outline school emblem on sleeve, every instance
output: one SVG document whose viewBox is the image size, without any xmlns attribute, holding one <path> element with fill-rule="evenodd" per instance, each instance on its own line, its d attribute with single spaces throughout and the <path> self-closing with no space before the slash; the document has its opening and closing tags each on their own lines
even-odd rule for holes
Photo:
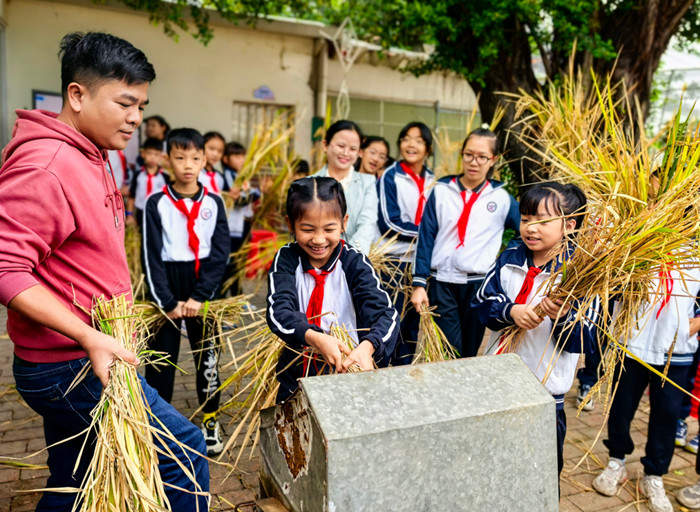
<svg viewBox="0 0 700 512">
<path fill-rule="evenodd" d="M 490 212 L 495 212 L 497 208 L 497 204 L 494 202 L 492 201 L 487 204 L 487 210 Z"/>
<path fill-rule="evenodd" d="M 211 209 L 207 208 L 203 209 L 202 209 L 200 213 L 200 217 L 204 220 L 207 220 L 211 218 L 213 213 Z"/>
</svg>

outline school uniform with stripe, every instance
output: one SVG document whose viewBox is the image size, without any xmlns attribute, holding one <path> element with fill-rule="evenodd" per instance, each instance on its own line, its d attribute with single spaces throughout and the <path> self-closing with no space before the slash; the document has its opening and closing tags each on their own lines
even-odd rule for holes
<svg viewBox="0 0 700 512">
<path fill-rule="evenodd" d="M 413 268 L 413 285 L 426 288 L 430 305 L 436 307 L 436 321 L 448 340 L 461 357 L 476 357 L 486 329 L 470 304 L 481 284 L 485 274 L 495 260 L 501 247 L 504 228 L 518 229 L 520 220 L 517 201 L 503 188 L 503 184 L 497 181 L 487 180 L 473 191 L 465 188 L 460 181 L 460 175 L 443 177 L 435 185 L 427 202 L 420 226 Z M 428 284 L 429 275 L 434 276 Z"/>
<path fill-rule="evenodd" d="M 163 187 L 169 182 L 169 176 L 160 168 L 155 175 L 151 175 L 150 179 L 151 183 L 149 191 L 149 174 L 143 166 L 140 171 L 133 175 L 130 186 L 130 194 L 134 201 L 134 207 L 138 210 L 144 211 L 147 198 L 154 193 L 162 191 Z"/>
<path fill-rule="evenodd" d="M 193 198 L 183 198 L 168 184 L 162 191 L 154 194 L 147 200 L 142 233 L 143 237 L 143 255 L 144 271 L 150 293 L 157 304 L 166 312 L 176 308 L 177 302 L 192 298 L 201 302 L 213 299 L 219 290 L 228 258 L 229 236 L 224 205 L 221 198 L 201 187 Z M 189 212 L 199 202 L 199 211 L 191 229 L 188 228 L 188 219 L 175 205 L 181 199 Z M 192 249 L 191 232 L 196 235 L 198 245 L 196 254 Z M 190 285 L 184 285 L 183 274 L 188 276 L 186 281 Z"/>
<path fill-rule="evenodd" d="M 224 175 L 216 170 L 212 171 L 208 171 L 203 168 L 199 175 L 198 179 L 200 184 L 205 187 L 210 191 L 220 196 L 223 189 L 224 191 L 226 185 Z"/>
<path fill-rule="evenodd" d="M 564 407 L 564 395 L 571 388 L 581 352 L 590 353 L 595 342 L 596 325 L 599 314 L 599 301 L 595 300 L 587 311 L 583 322 L 575 322 L 574 318 L 578 305 L 575 300 L 569 312 L 556 322 L 546 316 L 537 328 L 526 330 L 516 353 L 541 382 L 547 377 L 544 387 L 553 395 L 556 405 L 557 458 L 559 475 L 563 468 L 563 449 L 567 428 Z M 522 243 L 504 250 L 487 274 L 471 306 L 476 308 L 481 320 L 492 332 L 486 354 L 496 354 L 502 351 L 501 330 L 514 324 L 511 314 L 512 307 L 517 304 L 538 305 L 546 295 L 544 283 L 549 279 L 554 262 L 550 261 L 542 268 L 535 267 L 529 249 Z"/>
<path fill-rule="evenodd" d="M 326 265 L 321 269 L 313 269 L 305 252 L 294 242 L 281 248 L 274 259 L 269 275 L 267 322 L 271 330 L 287 344 L 278 362 L 278 379 L 280 383 L 279 402 L 287 398 L 297 387 L 297 379 L 305 375 L 303 361 L 291 364 L 308 345 L 304 339 L 308 329 L 328 333 L 333 323 L 346 327 L 355 345 L 367 340 L 371 342 L 375 350 L 373 357 L 378 364 L 385 364 L 394 347 L 398 331 L 399 314 L 392 305 L 390 297 L 384 290 L 377 274 L 365 256 L 358 250 L 344 243 L 339 243 Z M 315 375 L 324 361 L 315 361 L 309 365 L 307 360 L 308 375 Z M 320 298 L 320 303 L 315 305 L 322 315 L 308 317 L 312 302 Z M 319 285 L 313 274 L 325 273 L 325 283 Z M 320 285 L 323 290 L 313 291 Z"/>
<path fill-rule="evenodd" d="M 387 249 L 388 254 L 398 257 L 405 261 L 411 261 L 415 249 L 412 245 L 418 235 L 424 205 L 431 192 L 431 186 L 434 181 L 434 174 L 425 166 L 422 172 L 423 188 L 422 192 L 416 182 L 415 177 L 411 177 L 398 160 L 385 171 L 377 183 L 379 202 L 378 229 L 381 235 L 391 236 L 398 235 L 398 241 Z"/>
</svg>

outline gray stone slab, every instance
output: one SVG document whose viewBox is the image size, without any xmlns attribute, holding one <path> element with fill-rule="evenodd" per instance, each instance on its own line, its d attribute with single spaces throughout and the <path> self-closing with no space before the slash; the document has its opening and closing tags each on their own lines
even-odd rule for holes
<svg viewBox="0 0 700 512">
<path fill-rule="evenodd" d="M 261 447 L 264 478 L 292 511 L 420 511 L 469 510 L 554 511 L 558 509 L 555 409 L 554 400 L 515 354 L 396 368 L 353 374 L 314 377 L 301 380 L 301 392 L 285 405 L 265 411 L 261 427 Z"/>
</svg>

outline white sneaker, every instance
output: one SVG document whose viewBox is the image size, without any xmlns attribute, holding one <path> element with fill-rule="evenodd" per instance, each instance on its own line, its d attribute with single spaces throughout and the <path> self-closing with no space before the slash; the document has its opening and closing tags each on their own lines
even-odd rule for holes
<svg viewBox="0 0 700 512">
<path fill-rule="evenodd" d="M 647 497 L 649 510 L 652 512 L 673 512 L 673 507 L 666 494 L 662 478 L 659 476 L 645 475 L 639 482 L 639 490 L 641 494 Z"/>
<path fill-rule="evenodd" d="M 609 462 L 606 468 L 593 480 L 592 485 L 595 490 L 601 494 L 607 496 L 613 496 L 617 494 L 619 486 L 627 481 L 627 475 L 624 461 L 616 458 L 610 458 Z"/>
<path fill-rule="evenodd" d="M 684 488 L 679 490 L 676 494 L 676 498 L 678 502 L 687 508 L 692 509 L 700 509 L 700 480 L 693 485 Z"/>
<path fill-rule="evenodd" d="M 215 418 L 210 418 L 203 422 L 201 429 L 205 439 L 207 455 L 211 457 L 220 454 L 223 450 L 224 447 L 219 423 Z"/>
</svg>

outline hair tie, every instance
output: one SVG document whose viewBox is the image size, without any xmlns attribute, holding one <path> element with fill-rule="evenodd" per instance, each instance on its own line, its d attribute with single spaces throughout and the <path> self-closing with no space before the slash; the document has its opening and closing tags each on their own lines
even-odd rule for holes
<svg viewBox="0 0 700 512">
<path fill-rule="evenodd" d="M 482 129 L 486 130 L 490 130 L 490 125 L 487 123 L 482 123 L 481 128 Z"/>
</svg>

